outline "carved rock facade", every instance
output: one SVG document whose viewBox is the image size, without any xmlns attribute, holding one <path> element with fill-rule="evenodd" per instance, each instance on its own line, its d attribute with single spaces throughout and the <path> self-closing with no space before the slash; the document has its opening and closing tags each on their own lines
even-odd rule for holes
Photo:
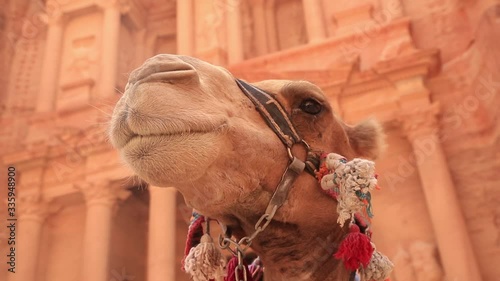
<svg viewBox="0 0 500 281">
<path fill-rule="evenodd" d="M 212 0 L 208 1 L 186 0 L 71 0 L 23 1 L 8 0 L 0 13 L 0 126 L 1 164 L 5 167 L 14 165 L 18 171 L 19 209 L 27 220 L 25 229 L 37 230 L 29 238 L 25 231 L 20 240 L 39 249 L 34 259 L 25 259 L 27 270 L 23 281 L 81 280 L 85 278 L 100 281 L 122 278 L 133 280 L 188 280 L 179 269 L 186 224 L 182 200 L 177 200 L 176 208 L 160 209 L 161 202 L 173 202 L 175 194 L 169 191 L 150 203 L 148 190 L 123 165 L 104 137 L 107 117 L 123 88 L 129 71 L 156 53 L 177 53 L 195 56 L 229 68 L 236 76 L 252 81 L 270 78 L 310 80 L 323 88 L 337 113 L 346 121 L 353 123 L 372 116 L 382 121 L 387 132 L 388 151 L 377 161 L 382 190 L 376 197 L 375 240 L 381 249 L 406 269 L 396 269 L 392 281 L 451 280 L 456 276 L 475 281 L 495 281 L 500 273 L 500 220 L 499 161 L 500 53 L 497 42 L 500 37 L 500 4 L 493 0 L 467 1 L 355 0 Z M 147 260 L 146 248 L 172 252 L 163 262 L 176 255 L 176 261 L 162 266 Z M 87 249 L 107 248 L 108 256 L 94 259 Z M 166 240 L 148 236 L 149 219 Z M 148 215 L 155 210 L 163 210 L 171 224 L 161 222 L 163 218 Z M 92 235 L 106 231 L 106 241 L 93 242 Z M 12 280 L 1 262 L 0 280 Z M 90 218 L 106 223 L 105 228 L 93 227 Z M 174 232 L 159 227 L 176 226 Z M 93 274 L 84 268 L 99 268 Z M 4 253 L 6 245 L 1 244 L 0 253 Z M 0 237 L 7 237 L 2 228 Z"/>
</svg>

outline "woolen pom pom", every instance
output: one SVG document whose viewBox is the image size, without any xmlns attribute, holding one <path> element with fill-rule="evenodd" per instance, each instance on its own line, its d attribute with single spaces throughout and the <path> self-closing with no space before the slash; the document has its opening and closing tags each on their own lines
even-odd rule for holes
<svg viewBox="0 0 500 281">
<path fill-rule="evenodd" d="M 192 248 L 187 256 L 186 256 L 184 264 L 184 270 L 192 276 L 194 281 L 207 281 L 212 279 L 220 281 L 224 275 L 224 269 L 225 261 L 220 252 L 216 247 L 212 239 L 209 234 L 204 234 L 201 239 L 201 242 L 197 246 Z"/>
<path fill-rule="evenodd" d="M 383 281 L 388 279 L 392 271 L 394 266 L 392 262 L 384 255 L 377 251 L 376 250 L 373 254 L 369 263 L 365 268 L 361 268 L 360 273 L 364 280 Z"/>
<path fill-rule="evenodd" d="M 374 250 L 370 242 L 370 238 L 366 235 L 360 232 L 359 228 L 356 224 L 350 225 L 350 232 L 344 239 L 341 243 L 338 250 L 333 256 L 338 259 L 342 259 L 345 266 L 348 270 L 353 271 L 357 270 L 361 266 L 366 267 L 370 261 Z"/>
</svg>

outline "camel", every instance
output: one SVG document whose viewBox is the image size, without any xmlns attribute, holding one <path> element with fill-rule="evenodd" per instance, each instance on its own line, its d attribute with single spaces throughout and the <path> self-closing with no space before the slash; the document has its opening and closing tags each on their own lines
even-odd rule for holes
<svg viewBox="0 0 500 281">
<path fill-rule="evenodd" d="M 253 234 L 255 224 L 266 208 L 290 160 L 286 147 L 261 116 L 249 98 L 243 94 L 231 73 L 225 69 L 188 56 L 162 54 L 150 58 L 140 67 L 131 73 L 124 93 L 114 109 L 109 131 L 110 141 L 134 172 L 150 184 L 162 187 L 174 186 L 183 196 L 187 204 L 205 216 L 215 219 L 230 228 L 235 237 L 239 238 Z M 336 223 L 338 216 L 336 212 L 337 202 L 328 196 L 319 188 L 317 179 L 304 171 L 297 177 L 286 199 L 266 229 L 256 237 L 251 246 L 265 265 L 265 280 L 347 281 L 353 276 L 339 260 L 332 257 L 343 238 L 349 231 L 347 225 L 341 227 Z M 282 104 L 298 133 L 314 151 L 337 153 L 349 159 L 360 157 L 375 159 L 381 151 L 383 143 L 381 127 L 374 121 L 369 120 L 350 127 L 338 118 L 319 87 L 307 81 L 265 80 L 252 85 L 268 93 Z M 294 145 L 290 151 L 300 159 L 307 158 L 304 145 Z"/>
</svg>

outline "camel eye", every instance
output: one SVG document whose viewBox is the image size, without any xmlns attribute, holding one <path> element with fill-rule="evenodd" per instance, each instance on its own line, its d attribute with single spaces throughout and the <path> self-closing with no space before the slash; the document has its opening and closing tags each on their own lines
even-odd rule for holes
<svg viewBox="0 0 500 281">
<path fill-rule="evenodd" d="M 299 108 L 304 112 L 312 115 L 316 115 L 320 113 L 322 109 L 322 105 L 317 101 L 313 99 L 306 99 L 300 104 Z"/>
</svg>

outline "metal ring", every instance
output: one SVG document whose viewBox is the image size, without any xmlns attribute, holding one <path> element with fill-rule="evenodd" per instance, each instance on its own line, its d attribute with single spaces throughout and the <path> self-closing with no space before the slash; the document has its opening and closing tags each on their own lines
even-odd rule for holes
<svg viewBox="0 0 500 281">
<path fill-rule="evenodd" d="M 238 250 L 239 250 L 239 246 L 237 242 L 232 240 L 232 239 L 225 237 L 223 237 L 220 233 L 219 238 L 219 247 L 222 249 L 226 249 L 232 253 L 232 254 L 236 255 Z M 231 248 L 231 244 L 234 244 L 236 250 L 234 250 Z"/>
<path fill-rule="evenodd" d="M 287 151 L 289 159 L 290 159 L 292 162 L 294 157 L 291 150 L 291 147 L 287 147 Z"/>
<path fill-rule="evenodd" d="M 247 274 L 246 267 L 242 264 L 238 264 L 235 268 L 235 280 L 239 281 L 247 281 Z M 239 276 L 239 271 L 242 271 L 243 275 L 243 280 L 240 279 Z"/>
<path fill-rule="evenodd" d="M 243 255 L 242 251 L 238 250 L 237 252 L 238 266 L 242 266 L 243 264 Z"/>
<path fill-rule="evenodd" d="M 242 238 L 237 242 L 239 244 L 237 245 L 248 247 L 252 244 L 252 241 L 250 237 L 246 236 Z"/>
<path fill-rule="evenodd" d="M 294 156 L 291 149 L 293 146 L 293 145 L 290 147 L 287 146 L 287 153 L 290 160 L 293 161 L 294 157 Z M 301 143 L 303 144 L 307 151 L 307 154 L 311 149 L 308 143 L 303 139 L 301 139 L 300 142 Z"/>
</svg>

